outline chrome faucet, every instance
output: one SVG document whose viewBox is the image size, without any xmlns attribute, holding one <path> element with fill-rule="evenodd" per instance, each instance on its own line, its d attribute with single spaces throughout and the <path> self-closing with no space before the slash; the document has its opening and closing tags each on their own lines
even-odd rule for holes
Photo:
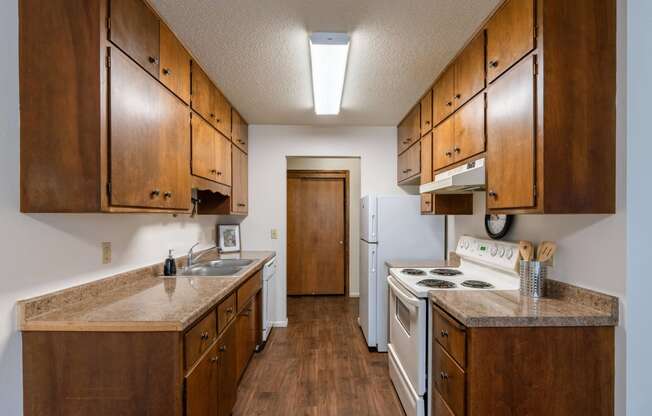
<svg viewBox="0 0 652 416">
<path fill-rule="evenodd" d="M 219 255 L 222 251 L 216 246 L 210 248 L 201 253 L 196 256 L 194 255 L 194 251 L 193 251 L 200 243 L 198 242 L 191 247 L 188 253 L 187 260 L 187 267 L 192 267 L 197 260 L 213 249 L 216 249 Z"/>
</svg>

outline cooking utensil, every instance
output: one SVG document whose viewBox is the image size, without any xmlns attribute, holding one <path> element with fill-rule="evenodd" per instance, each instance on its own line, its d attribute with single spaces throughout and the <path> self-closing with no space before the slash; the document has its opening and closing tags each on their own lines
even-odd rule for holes
<svg viewBox="0 0 652 416">
<path fill-rule="evenodd" d="M 524 261 L 529 261 L 532 259 L 533 251 L 533 246 L 531 242 L 527 241 L 520 241 L 519 244 L 519 252 Z"/>
<path fill-rule="evenodd" d="M 538 251 L 537 258 L 539 262 L 546 262 L 552 259 L 556 251 L 557 247 L 555 243 L 549 241 L 545 241 L 540 244 Z"/>
</svg>

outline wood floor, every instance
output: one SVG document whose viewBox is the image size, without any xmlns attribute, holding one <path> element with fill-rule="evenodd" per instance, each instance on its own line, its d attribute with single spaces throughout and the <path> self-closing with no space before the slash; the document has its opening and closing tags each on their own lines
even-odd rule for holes
<svg viewBox="0 0 652 416">
<path fill-rule="evenodd" d="M 238 393 L 238 401 L 233 412 L 234 416 L 272 415 L 294 416 L 305 415 L 400 416 L 405 415 L 389 378 L 387 363 L 387 354 L 369 352 L 357 323 L 358 307 L 357 299 L 342 297 L 289 297 L 288 302 L 289 328 L 275 328 L 263 352 L 255 354 L 244 375 Z"/>
</svg>

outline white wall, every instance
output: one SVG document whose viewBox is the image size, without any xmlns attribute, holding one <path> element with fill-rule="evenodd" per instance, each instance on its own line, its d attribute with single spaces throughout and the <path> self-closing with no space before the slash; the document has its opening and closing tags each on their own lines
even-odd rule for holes
<svg viewBox="0 0 652 416">
<path fill-rule="evenodd" d="M 348 216 L 349 225 L 348 228 L 349 286 L 349 296 L 354 297 L 359 296 L 359 246 L 358 242 L 360 237 L 360 205 L 361 191 L 360 158 L 339 158 L 307 157 L 289 157 L 287 160 L 287 170 L 345 170 L 349 172 L 349 187 L 347 196 Z"/>
<path fill-rule="evenodd" d="M 626 291 L 627 271 L 627 225 L 628 217 L 627 207 L 632 207 L 627 200 L 627 129 L 626 110 L 627 106 L 626 44 L 626 5 L 619 1 L 618 16 L 618 38 L 617 147 L 616 151 L 617 167 L 617 206 L 615 215 L 516 215 L 512 230 L 504 239 L 515 241 L 523 239 L 537 243 L 543 240 L 555 241 L 559 246 L 551 273 L 552 278 L 614 295 L 620 298 L 621 323 L 616 329 L 616 415 L 625 415 L 626 389 L 632 383 L 626 383 L 626 360 L 626 347 L 632 343 L 627 339 L 633 314 Z M 449 247 L 454 247 L 460 235 L 465 234 L 488 238 L 484 229 L 485 193 L 476 193 L 474 199 L 474 216 L 453 216 L 449 221 Z M 650 63 L 649 22 L 645 32 L 648 50 L 647 59 Z M 647 181 L 638 186 L 649 190 L 649 175 L 644 179 L 639 175 L 639 179 Z M 649 200 L 649 192 L 637 192 Z M 648 398 L 650 389 L 649 379 L 646 377 Z M 651 314 L 647 313 L 648 327 Z M 642 79 L 648 75 L 641 74 Z M 648 293 L 652 292 L 648 285 Z M 644 413 L 631 413 L 635 415 Z"/>
<path fill-rule="evenodd" d="M 250 200 L 250 215 L 242 222 L 242 234 L 250 249 L 272 249 L 278 253 L 279 261 L 278 274 L 276 278 L 272 318 L 280 324 L 287 321 L 286 299 L 286 156 L 360 157 L 361 175 L 361 194 L 402 194 L 406 192 L 396 185 L 396 129 L 392 127 L 318 127 L 296 126 L 250 126 L 249 138 L 250 194 L 257 196 Z M 270 238 L 270 231 L 274 228 L 280 230 L 280 236 L 277 241 Z"/>
<path fill-rule="evenodd" d="M 635 416 L 652 414 L 652 359 L 650 355 L 652 348 L 652 304 L 650 297 L 652 286 L 650 247 L 652 247 L 652 218 L 649 211 L 652 206 L 652 197 L 650 181 L 650 158 L 652 154 L 652 132 L 650 97 L 652 97 L 652 31 L 652 3 L 648 0 L 628 0 L 627 44 L 627 107 L 628 111 L 627 124 L 627 208 L 627 268 L 628 272 L 627 289 L 628 316 L 627 325 L 627 410 L 629 415 Z"/>
<path fill-rule="evenodd" d="M 190 220 L 187 215 L 174 218 L 170 215 L 110 215 L 88 214 L 84 215 L 56 214 L 25 215 L 19 213 L 19 111 L 18 88 L 18 1 L 6 1 L 0 14 L 0 79 L 2 83 L 0 101 L 0 247 L 2 269 L 0 276 L 0 414 L 8 416 L 22 415 L 21 340 L 16 324 L 15 301 L 164 260 L 168 247 L 184 253 L 191 244 L 200 240 L 206 248 L 213 239 L 215 217 L 204 217 Z M 109 265 L 101 265 L 101 241 L 111 241 L 113 245 L 113 262 Z"/>
</svg>

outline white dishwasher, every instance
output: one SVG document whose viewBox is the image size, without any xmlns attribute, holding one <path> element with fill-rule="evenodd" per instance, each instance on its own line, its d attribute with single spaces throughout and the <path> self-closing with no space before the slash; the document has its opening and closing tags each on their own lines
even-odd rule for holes
<svg viewBox="0 0 652 416">
<path fill-rule="evenodd" d="M 263 268 L 263 286 L 262 290 L 263 304 L 263 316 L 262 335 L 263 343 L 260 347 L 260 349 L 264 348 L 266 342 L 272 328 L 271 321 L 271 310 L 273 279 L 276 272 L 276 257 L 274 257 L 266 263 Z"/>
</svg>

